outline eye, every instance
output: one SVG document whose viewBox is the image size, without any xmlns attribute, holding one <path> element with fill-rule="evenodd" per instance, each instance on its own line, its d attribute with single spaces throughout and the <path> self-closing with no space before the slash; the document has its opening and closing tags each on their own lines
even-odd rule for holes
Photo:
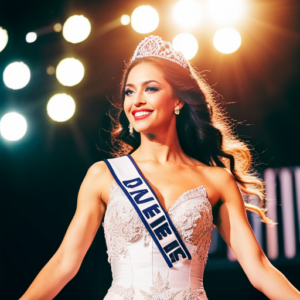
<svg viewBox="0 0 300 300">
<path fill-rule="evenodd" d="M 146 87 L 145 91 L 150 91 L 151 92 L 155 91 L 159 91 L 159 89 L 157 87 L 153 86 L 150 86 Z"/>
<path fill-rule="evenodd" d="M 125 91 L 125 95 L 129 96 L 130 95 L 134 92 L 133 91 L 129 89 Z"/>
</svg>

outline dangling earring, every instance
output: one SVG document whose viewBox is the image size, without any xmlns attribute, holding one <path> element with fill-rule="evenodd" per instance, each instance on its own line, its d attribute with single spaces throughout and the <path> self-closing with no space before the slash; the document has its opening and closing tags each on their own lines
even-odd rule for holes
<svg viewBox="0 0 300 300">
<path fill-rule="evenodd" d="M 133 136 L 134 136 L 133 127 L 129 122 L 129 127 L 128 125 L 130 135 Z"/>
<path fill-rule="evenodd" d="M 175 107 L 174 111 L 175 113 L 175 114 L 179 115 L 180 111 L 179 106 Z"/>
</svg>

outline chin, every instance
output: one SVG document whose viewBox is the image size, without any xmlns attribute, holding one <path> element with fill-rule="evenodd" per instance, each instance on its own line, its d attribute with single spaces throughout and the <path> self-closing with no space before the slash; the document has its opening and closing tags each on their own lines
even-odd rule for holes
<svg viewBox="0 0 300 300">
<path fill-rule="evenodd" d="M 138 127 L 134 127 L 134 130 L 139 133 L 145 133 L 145 134 L 149 132 L 149 127 L 147 126 L 136 126 Z"/>
</svg>

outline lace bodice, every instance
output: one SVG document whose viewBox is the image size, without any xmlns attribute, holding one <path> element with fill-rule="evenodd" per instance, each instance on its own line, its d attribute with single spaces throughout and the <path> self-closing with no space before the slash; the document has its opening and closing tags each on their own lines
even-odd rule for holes
<svg viewBox="0 0 300 300">
<path fill-rule="evenodd" d="M 211 233 L 213 226 L 212 208 L 207 196 L 206 190 L 203 185 L 182 194 L 169 210 L 168 214 L 182 239 L 192 255 L 192 259 L 177 268 L 169 268 L 147 230 L 126 196 L 114 180 L 110 187 L 107 208 L 103 223 L 107 247 L 108 259 L 112 266 L 113 280 L 112 285 L 104 300 L 117 299 L 129 300 L 144 299 L 172 300 L 170 299 L 201 300 L 207 299 L 203 286 L 203 275 L 211 239 Z"/>
</svg>

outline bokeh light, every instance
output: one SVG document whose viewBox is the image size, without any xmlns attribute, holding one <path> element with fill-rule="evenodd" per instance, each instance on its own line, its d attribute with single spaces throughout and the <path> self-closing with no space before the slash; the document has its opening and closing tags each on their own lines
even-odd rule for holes
<svg viewBox="0 0 300 300">
<path fill-rule="evenodd" d="M 121 24 L 124 25 L 128 25 L 130 22 L 130 16 L 125 14 L 121 16 Z"/>
<path fill-rule="evenodd" d="M 31 43 L 35 42 L 37 38 L 37 34 L 34 32 L 29 32 L 26 36 L 26 41 L 27 43 Z"/>
<path fill-rule="evenodd" d="M 5 48 L 8 42 L 8 34 L 6 30 L 1 27 L 0 28 L 0 52 Z"/>
<path fill-rule="evenodd" d="M 53 27 L 54 31 L 56 32 L 60 32 L 62 29 L 62 25 L 60 23 L 56 23 Z"/>
<path fill-rule="evenodd" d="M 88 19 L 82 15 L 76 15 L 69 17 L 66 21 L 63 26 L 63 35 L 64 37 L 67 41 L 75 44 L 83 41 L 88 37 L 91 31 L 91 25 Z"/>
<path fill-rule="evenodd" d="M 75 101 L 74 100 L 71 96 L 64 93 L 60 93 L 62 94 L 57 94 L 50 98 L 47 105 L 47 112 L 50 118 L 55 121 L 60 122 L 64 122 L 70 119 L 74 114 L 76 107 Z"/>
<path fill-rule="evenodd" d="M 220 52 L 225 54 L 229 54 L 234 52 L 238 50 L 241 44 L 242 39 L 239 33 L 236 29 L 232 28 L 224 28 L 217 31 L 214 36 L 213 41 L 215 48 Z"/>
<path fill-rule="evenodd" d="M 47 74 L 49 75 L 53 75 L 55 72 L 55 68 L 52 66 L 48 66 L 46 70 Z"/>
<path fill-rule="evenodd" d="M 74 58 L 66 58 L 61 61 L 58 65 L 56 69 L 56 76 L 58 80 L 62 85 L 67 86 L 73 86 L 79 83 L 83 79 L 85 70 L 83 64 L 78 60 Z"/>
<path fill-rule="evenodd" d="M 178 34 L 173 40 L 172 44 L 175 50 L 180 51 L 181 51 L 184 56 L 187 60 L 192 59 L 196 54 L 198 50 L 198 43 L 196 39 L 192 34 L 188 33 L 180 33 L 182 34 Z"/>
<path fill-rule="evenodd" d="M 131 24 L 133 28 L 136 32 L 144 34 L 149 33 L 153 31 L 158 27 L 159 21 L 159 16 L 156 10 L 152 7 L 148 5 L 142 5 L 144 6 L 140 6 L 133 11 L 131 18 Z"/>
<path fill-rule="evenodd" d="M 210 18 L 215 22 L 220 24 L 231 23 L 241 19 L 245 10 L 245 5 L 244 0 L 210 0 L 209 3 L 208 9 Z"/>
<path fill-rule="evenodd" d="M 28 66 L 22 62 L 16 62 L 9 64 L 5 69 L 3 73 L 3 80 L 6 86 L 11 89 L 16 90 L 23 88 L 29 83 L 31 75 L 30 70 Z"/>
<path fill-rule="evenodd" d="M 179 0 L 175 5 L 173 11 L 173 17 L 176 22 L 181 26 L 184 28 L 192 28 L 198 26 L 201 21 L 203 17 L 203 7 L 202 7 L 200 2 L 195 0 Z"/>
<path fill-rule="evenodd" d="M 9 112 L 11 113 L 6 113 L 2 118 L 0 122 L 0 131 L 2 136 L 7 140 L 11 141 L 15 141 L 21 139 L 25 134 L 27 130 L 27 124 L 26 120 L 23 116 L 18 113 L 14 112 Z"/>
</svg>

